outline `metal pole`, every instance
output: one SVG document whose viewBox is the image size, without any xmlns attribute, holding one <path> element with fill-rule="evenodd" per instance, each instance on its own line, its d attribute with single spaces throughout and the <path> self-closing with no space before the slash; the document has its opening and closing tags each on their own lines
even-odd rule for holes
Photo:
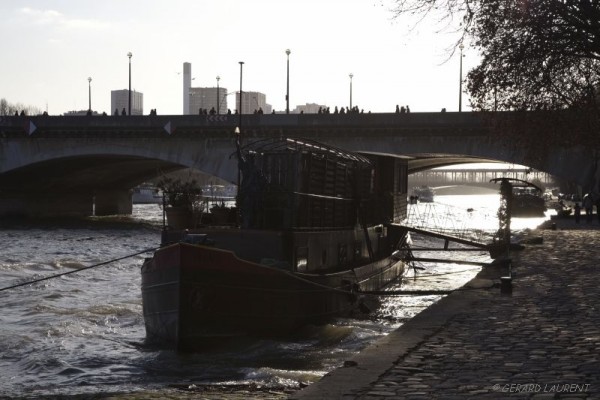
<svg viewBox="0 0 600 400">
<path fill-rule="evenodd" d="M 239 93 L 240 91 L 239 101 L 239 105 L 238 109 L 239 115 L 239 121 L 238 125 L 241 136 L 242 130 L 242 98 L 243 94 L 242 89 L 242 73 L 244 61 L 239 61 L 240 67 L 240 88 Z"/>
<path fill-rule="evenodd" d="M 241 146 L 242 124 L 242 73 L 244 61 L 240 61 L 240 91 L 239 89 L 240 94 L 238 110 L 239 114 L 239 119 L 237 133 L 237 145 Z M 242 160 L 238 159 L 237 180 L 237 187 L 236 204 L 237 208 L 236 217 L 236 225 L 240 227 L 240 208 L 239 199 L 241 179 L 240 172 L 240 167 L 239 162 Z M 237 151 L 239 152 L 239 146 Z"/>
<path fill-rule="evenodd" d="M 216 77 L 217 83 L 217 115 L 221 114 L 220 113 L 220 107 L 219 90 L 219 84 L 220 76 L 218 76 Z"/>
<path fill-rule="evenodd" d="M 132 54 L 130 51 L 127 55 L 129 59 L 129 81 L 128 100 L 128 115 L 131 115 L 131 60 Z"/>
<path fill-rule="evenodd" d="M 88 110 L 91 114 L 91 84 L 92 78 L 90 77 L 88 77 L 89 91 L 89 103 Z"/>
<path fill-rule="evenodd" d="M 291 52 L 290 49 L 286 49 L 287 61 L 287 80 L 286 99 L 286 114 L 289 114 L 289 56 Z"/>
<path fill-rule="evenodd" d="M 464 47 L 462 43 L 459 45 L 460 53 L 460 62 L 459 81 L 459 112 L 462 112 L 462 62 L 463 56 L 462 52 Z"/>
<path fill-rule="evenodd" d="M 349 74 L 350 80 L 350 110 L 352 110 L 352 82 L 353 74 L 351 73 Z"/>
</svg>

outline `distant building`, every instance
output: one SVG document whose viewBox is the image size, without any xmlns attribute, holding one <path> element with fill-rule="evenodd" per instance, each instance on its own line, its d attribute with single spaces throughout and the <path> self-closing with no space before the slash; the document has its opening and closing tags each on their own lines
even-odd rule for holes
<svg viewBox="0 0 600 400">
<path fill-rule="evenodd" d="M 124 108 L 127 114 L 129 107 L 129 92 L 127 88 L 122 90 L 115 90 L 111 91 L 111 114 L 114 114 L 117 110 L 120 116 Z M 132 90 L 131 93 L 131 115 L 143 115 L 143 93 Z"/>
<path fill-rule="evenodd" d="M 200 109 L 210 111 L 214 106 L 214 110 L 220 114 L 227 114 L 227 89 L 225 88 L 219 87 L 218 92 L 216 87 L 195 88 L 191 87 L 189 91 L 188 99 L 189 103 L 189 110 L 188 114 L 199 114 Z"/>
<path fill-rule="evenodd" d="M 242 102 L 242 114 L 252 114 L 262 108 L 263 114 L 270 114 L 272 111 L 272 106 L 266 103 L 266 95 L 262 93 L 258 92 L 243 91 Z M 240 97 L 238 91 L 236 94 L 236 105 L 233 109 L 238 109 Z"/>
<path fill-rule="evenodd" d="M 183 64 L 183 115 L 187 115 L 191 114 L 190 102 L 190 98 L 191 80 L 192 80 L 191 73 L 191 63 L 185 61 Z"/>
<path fill-rule="evenodd" d="M 303 113 L 314 113 L 314 114 L 318 113 L 319 109 L 325 109 L 326 107 L 327 106 L 317 104 L 315 103 L 307 103 L 304 105 L 299 105 L 292 111 L 289 112 L 292 113 L 296 114 Z"/>
<path fill-rule="evenodd" d="M 233 114 L 239 105 L 239 92 L 236 93 L 235 105 L 228 105 L 228 101 L 227 97 L 228 93 L 225 87 L 191 87 L 192 82 L 191 63 L 183 62 L 183 115 L 189 115 L 198 114 L 201 110 L 209 112 L 212 108 L 220 114 L 226 114 L 230 108 Z M 262 108 L 263 114 L 272 113 L 272 106 L 266 103 L 266 95 L 258 92 L 249 92 L 243 91 L 242 114 L 251 114 Z"/>
<path fill-rule="evenodd" d="M 62 114 L 65 116 L 87 116 L 88 114 L 88 110 L 82 110 L 78 111 L 72 110 L 74 111 L 69 111 Z M 92 110 L 91 115 L 95 116 L 100 115 L 97 111 L 93 111 Z"/>
<path fill-rule="evenodd" d="M 183 115 L 191 115 L 198 114 L 202 110 L 207 110 L 208 113 L 214 107 L 215 113 L 226 114 L 228 109 L 227 102 L 227 89 L 223 87 L 192 87 L 191 84 L 193 80 L 191 70 L 191 63 L 185 61 L 183 64 Z"/>
</svg>

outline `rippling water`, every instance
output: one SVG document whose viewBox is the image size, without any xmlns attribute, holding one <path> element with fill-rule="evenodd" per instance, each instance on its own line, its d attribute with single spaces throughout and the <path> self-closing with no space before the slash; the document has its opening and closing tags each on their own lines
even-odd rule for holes
<svg viewBox="0 0 600 400">
<path fill-rule="evenodd" d="M 127 391 L 158 388 L 173 384 L 228 384 L 254 383 L 267 386 L 296 388 L 301 383 L 312 383 L 378 338 L 397 328 L 404 321 L 438 300 L 440 296 L 404 296 L 387 298 L 372 318 L 363 320 L 343 319 L 329 325 L 305 331 L 300 337 L 284 341 L 265 340 L 251 341 L 209 353 L 183 354 L 145 347 L 140 285 L 140 268 L 145 254 L 136 256 L 88 270 L 0 292 L 1 311 L 0 348 L 0 394 L 8 396 L 91 393 L 102 391 Z M 31 280 L 96 264 L 156 247 L 160 240 L 161 211 L 157 205 L 135 205 L 133 218 L 63 221 L 41 224 L 14 224 L 0 230 L 0 288 Z M 435 264 L 418 273 L 418 277 L 406 279 L 402 287 L 410 289 L 450 289 L 462 286 L 480 269 L 452 264 Z M 491 217 L 482 222 L 495 230 L 498 195 L 485 196 L 438 196 L 437 202 L 478 209 L 478 213 L 488 210 Z M 538 220 L 514 221 L 513 228 L 536 227 Z M 487 260 L 487 254 L 470 252 L 456 257 Z M 415 245 L 429 245 L 428 239 L 416 238 Z"/>
</svg>

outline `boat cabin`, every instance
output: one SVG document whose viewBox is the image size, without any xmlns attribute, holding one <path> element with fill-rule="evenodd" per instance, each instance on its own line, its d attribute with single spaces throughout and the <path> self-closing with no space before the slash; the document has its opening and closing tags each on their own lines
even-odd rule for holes
<svg viewBox="0 0 600 400">
<path fill-rule="evenodd" d="M 241 179 L 237 200 L 239 211 L 239 227 L 226 229 L 206 227 L 203 231 L 221 248 L 234 250 L 238 257 L 255 262 L 275 266 L 296 272 L 327 272 L 346 269 L 388 256 L 399 239 L 394 232 L 388 232 L 386 224 L 399 222 L 407 216 L 407 160 L 390 155 L 358 154 L 306 139 L 283 138 L 256 141 L 237 149 Z"/>
</svg>

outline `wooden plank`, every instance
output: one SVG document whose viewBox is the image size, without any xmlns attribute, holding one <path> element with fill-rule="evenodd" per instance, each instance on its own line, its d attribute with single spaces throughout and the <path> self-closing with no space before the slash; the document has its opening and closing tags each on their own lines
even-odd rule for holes
<svg viewBox="0 0 600 400">
<path fill-rule="evenodd" d="M 414 252 L 418 251 L 439 252 L 487 252 L 487 249 L 475 248 L 450 248 L 446 249 L 442 248 L 421 248 L 411 247 L 410 249 Z"/>
<path fill-rule="evenodd" d="M 490 262 L 481 262 L 461 260 L 444 259 L 430 258 L 412 257 L 407 259 L 407 261 L 429 262 L 442 263 L 469 265 L 486 266 L 490 264 Z"/>
<path fill-rule="evenodd" d="M 463 239 L 449 235 L 442 234 L 435 232 L 429 231 L 424 229 L 416 228 L 399 224 L 390 224 L 390 227 L 405 230 L 411 232 L 444 240 L 446 240 L 483 249 L 488 249 L 488 245 L 483 243 Z"/>
</svg>

